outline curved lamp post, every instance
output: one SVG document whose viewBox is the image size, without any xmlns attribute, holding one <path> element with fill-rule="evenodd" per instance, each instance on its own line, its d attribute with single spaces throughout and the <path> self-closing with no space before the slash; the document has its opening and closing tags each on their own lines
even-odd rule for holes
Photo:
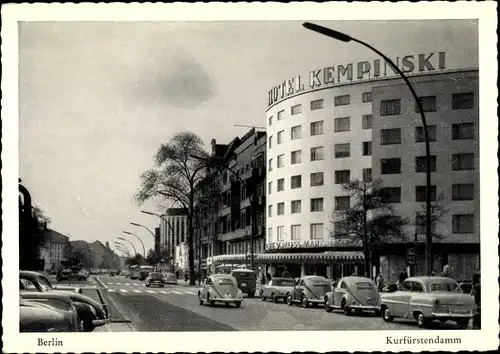
<svg viewBox="0 0 500 354">
<path fill-rule="evenodd" d="M 171 241 L 172 247 L 172 253 L 168 249 L 169 253 L 168 251 L 169 258 L 171 255 L 171 254 L 176 254 L 173 251 L 175 248 L 175 240 L 174 233 L 175 231 L 173 227 L 170 222 L 161 215 L 160 214 L 148 211 L 141 210 L 141 213 L 158 217 L 166 223 L 172 232 L 172 243 Z"/>
<path fill-rule="evenodd" d="M 122 237 L 118 237 L 119 240 L 126 241 L 131 245 L 134 251 L 135 256 L 136 255 L 138 254 L 135 247 L 132 242 L 127 239 L 126 239 Z"/>
<path fill-rule="evenodd" d="M 127 254 L 127 256 L 131 257 L 131 254 L 127 247 L 123 244 L 115 241 L 114 244 L 116 248 L 122 252 Z"/>
<path fill-rule="evenodd" d="M 133 236 L 137 238 L 140 242 L 142 246 L 143 250 L 143 254 L 144 258 L 146 258 L 145 247 L 143 242 L 142 239 L 135 234 L 131 232 L 127 231 L 121 231 L 125 234 Z"/>
<path fill-rule="evenodd" d="M 431 160 L 428 128 L 424 111 L 420 100 L 413 86 L 405 75 L 391 59 L 372 46 L 362 41 L 340 32 L 308 22 L 302 23 L 305 28 L 337 40 L 344 42 L 348 42 L 352 41 L 360 44 L 370 49 L 385 59 L 402 78 L 405 82 L 414 98 L 420 112 L 424 133 L 426 156 L 426 229 L 426 271 L 427 275 L 431 275 L 432 271 L 432 236 L 431 225 L 432 221 L 431 208 Z"/>
</svg>

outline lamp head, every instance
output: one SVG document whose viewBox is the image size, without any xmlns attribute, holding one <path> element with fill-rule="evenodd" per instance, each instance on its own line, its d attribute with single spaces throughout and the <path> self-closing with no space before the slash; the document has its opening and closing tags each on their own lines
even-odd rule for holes
<svg viewBox="0 0 500 354">
<path fill-rule="evenodd" d="M 345 34 L 325 27 L 315 24 L 308 22 L 306 22 L 302 24 L 305 28 L 321 34 L 330 37 L 344 42 L 348 42 L 352 40 L 353 39 L 349 36 Z"/>
</svg>

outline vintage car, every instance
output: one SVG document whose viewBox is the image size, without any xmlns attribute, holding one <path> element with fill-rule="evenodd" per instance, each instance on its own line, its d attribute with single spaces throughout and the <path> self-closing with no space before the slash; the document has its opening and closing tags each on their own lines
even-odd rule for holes
<svg viewBox="0 0 500 354">
<path fill-rule="evenodd" d="M 145 280 L 145 286 L 148 287 L 155 286 L 164 287 L 165 285 L 165 280 L 163 274 L 161 273 L 151 272 L 153 273 L 149 273 L 148 277 Z"/>
<path fill-rule="evenodd" d="M 460 291 L 457 281 L 448 277 L 428 276 L 406 278 L 400 289 L 392 293 L 381 294 L 381 310 L 383 319 L 387 322 L 392 322 L 395 317 L 415 319 L 419 327 L 425 327 L 430 321 L 437 320 L 444 322 L 450 320 L 456 322 L 459 328 L 467 328 L 470 320 L 474 316 L 475 308 L 474 298 L 470 295 L 464 294 Z"/>
<path fill-rule="evenodd" d="M 90 297 L 82 294 L 82 289 L 73 287 L 53 287 L 51 283 L 40 273 L 29 271 L 20 271 L 20 292 L 53 292 L 69 296 L 73 305 L 76 309 L 80 320 L 83 321 L 84 330 L 88 332 L 93 331 L 96 327 L 104 325 L 109 322 L 107 307 L 107 305 L 102 299 L 100 303 Z"/>
<path fill-rule="evenodd" d="M 217 302 L 224 303 L 228 306 L 232 303 L 237 307 L 240 307 L 243 300 L 243 292 L 238 288 L 236 279 L 232 276 L 227 274 L 215 274 L 209 276 L 205 281 L 202 288 L 198 292 L 199 304 L 202 305 L 206 302 L 212 306 Z"/>
<path fill-rule="evenodd" d="M 378 314 L 380 307 L 380 297 L 375 283 L 369 278 L 353 276 L 349 276 L 339 280 L 333 290 L 329 292 L 325 295 L 325 310 L 330 313 L 334 309 L 342 309 L 347 316 L 353 311 L 369 311 Z"/>
<path fill-rule="evenodd" d="M 176 274 L 172 273 L 163 273 L 163 274 L 165 281 L 166 284 L 172 284 L 176 285 L 178 282 Z"/>
<path fill-rule="evenodd" d="M 305 308 L 309 307 L 309 305 L 316 306 L 319 304 L 324 304 L 325 295 L 331 290 L 331 283 L 325 278 L 321 276 L 305 276 L 297 280 L 293 288 L 286 295 L 286 301 L 289 306 L 292 306 L 296 302 L 300 303 Z"/>
<path fill-rule="evenodd" d="M 77 279 L 80 280 L 87 280 L 89 276 L 89 272 L 87 270 L 83 269 L 81 269 L 77 274 Z"/>
<path fill-rule="evenodd" d="M 71 332 L 79 330 L 77 325 L 75 328 L 75 325 L 71 319 L 66 316 L 63 312 L 58 310 L 51 306 L 33 301 L 28 301 L 20 298 L 20 303 L 19 310 L 20 314 L 19 327 L 20 332 Z"/>
<path fill-rule="evenodd" d="M 262 286 L 260 293 L 262 299 L 264 302 L 268 298 L 277 303 L 281 298 L 285 303 L 287 294 L 292 292 L 296 281 L 292 278 L 283 278 L 275 277 L 277 278 L 272 278 L 268 284 Z"/>
<path fill-rule="evenodd" d="M 230 274 L 237 280 L 238 286 L 244 294 L 247 294 L 249 298 L 253 298 L 255 294 L 256 290 L 256 282 L 257 278 L 256 274 L 253 270 L 247 269 L 234 269 Z"/>
</svg>

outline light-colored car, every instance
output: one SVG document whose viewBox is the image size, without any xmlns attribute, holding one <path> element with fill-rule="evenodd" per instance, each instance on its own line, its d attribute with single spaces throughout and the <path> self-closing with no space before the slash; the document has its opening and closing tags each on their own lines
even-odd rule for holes
<svg viewBox="0 0 500 354">
<path fill-rule="evenodd" d="M 371 279 L 363 277 L 352 276 L 348 277 L 345 277 L 339 280 L 335 288 L 325 295 L 325 310 L 330 313 L 334 309 L 342 309 L 346 315 L 350 314 L 352 310 L 359 311 L 369 311 L 378 314 L 380 307 L 380 297 L 376 285 Z"/>
<path fill-rule="evenodd" d="M 286 301 L 289 306 L 292 306 L 296 302 L 301 304 L 305 309 L 311 305 L 316 306 L 319 304 L 324 304 L 325 295 L 331 290 L 331 283 L 325 278 L 321 276 L 305 276 L 298 279 L 291 291 L 286 294 Z"/>
<path fill-rule="evenodd" d="M 172 284 L 176 285 L 178 282 L 176 274 L 172 273 L 163 273 L 163 274 L 165 281 L 166 284 Z"/>
<path fill-rule="evenodd" d="M 198 292 L 199 304 L 202 305 L 206 302 L 212 306 L 217 302 L 226 304 L 226 307 L 233 303 L 236 307 L 240 307 L 243 300 L 243 293 L 238 287 L 236 279 L 232 276 L 227 274 L 215 274 L 209 276 L 205 281 L 202 288 Z"/>
<path fill-rule="evenodd" d="M 392 293 L 386 293 L 381 295 L 381 310 L 383 319 L 387 322 L 392 322 L 395 317 L 415 319 L 419 327 L 425 327 L 430 321 L 437 320 L 442 322 L 451 321 L 456 322 L 459 328 L 467 328 L 470 320 L 474 316 L 475 308 L 474 298 L 470 295 L 461 293 L 458 283 L 453 279 L 446 277 L 426 276 L 424 277 L 415 277 L 407 278 L 402 284 L 400 289 Z"/>
<path fill-rule="evenodd" d="M 292 278 L 281 278 L 277 277 L 270 280 L 268 284 L 262 286 L 260 293 L 262 300 L 265 301 L 269 298 L 276 303 L 281 299 L 285 302 L 287 294 L 292 292 L 296 281 Z"/>
<path fill-rule="evenodd" d="M 89 276 L 89 272 L 87 270 L 83 269 L 81 269 L 77 274 L 78 281 L 79 280 L 87 280 L 87 279 Z"/>
</svg>

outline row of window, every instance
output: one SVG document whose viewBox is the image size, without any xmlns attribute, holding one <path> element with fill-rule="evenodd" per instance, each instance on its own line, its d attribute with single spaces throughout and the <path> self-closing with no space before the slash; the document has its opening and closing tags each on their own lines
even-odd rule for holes
<svg viewBox="0 0 500 354">
<path fill-rule="evenodd" d="M 468 122 L 464 123 L 452 124 L 451 129 L 451 136 L 452 140 L 474 139 L 475 134 L 474 129 L 474 123 Z M 401 144 L 401 128 L 392 128 L 390 129 L 383 129 L 380 131 L 381 135 L 381 145 Z M 415 142 L 424 142 L 425 140 L 424 130 L 423 127 L 415 127 Z M 428 135 L 429 141 L 436 141 L 436 125 L 429 125 L 428 128 Z"/>
<path fill-rule="evenodd" d="M 451 154 L 452 169 L 453 171 L 466 170 L 475 170 L 474 153 L 461 153 L 459 154 Z M 385 158 L 380 160 L 381 168 L 381 174 L 397 174 L 401 173 L 401 158 Z M 415 159 L 415 172 L 426 172 L 427 168 L 426 169 L 427 161 L 426 156 L 416 156 Z M 431 167 L 431 172 L 436 172 L 437 160 L 436 155 L 431 155 L 431 159 L 430 163 Z"/>
<path fill-rule="evenodd" d="M 452 201 L 465 201 L 474 200 L 474 184 L 470 183 L 464 184 L 452 184 Z M 389 202 L 394 203 L 401 203 L 401 187 L 387 187 L 382 189 L 387 196 Z M 426 202 L 426 193 L 427 189 L 426 186 L 415 186 L 415 202 Z M 436 186 L 431 186 L 431 201 L 437 201 L 437 195 Z"/>
<path fill-rule="evenodd" d="M 310 240 L 319 240 L 323 239 L 323 223 L 310 223 Z M 290 239 L 293 241 L 297 241 L 302 240 L 302 224 L 290 225 Z M 285 240 L 285 231 L 284 226 L 276 226 L 276 241 L 280 242 Z M 273 237 L 273 229 L 271 226 L 268 230 L 267 238 L 267 242 L 274 242 Z"/>
<path fill-rule="evenodd" d="M 465 93 L 460 93 L 452 94 L 452 110 L 457 110 L 470 109 L 474 108 L 474 92 L 467 92 Z M 401 115 L 401 99 L 392 99 L 390 100 L 382 100 L 380 104 L 380 115 L 382 116 Z M 433 112 L 437 111 L 437 96 L 427 96 L 425 97 L 420 97 L 419 100 L 421 104 L 422 108 L 424 112 Z M 415 112 L 419 114 L 419 106 L 415 103 Z"/>
<path fill-rule="evenodd" d="M 310 212 L 320 212 L 324 211 L 324 198 L 310 198 Z M 302 213 L 302 200 L 292 200 L 290 203 L 290 214 Z M 277 202 L 277 211 L 276 215 L 280 216 L 285 214 L 285 202 Z M 349 209 L 349 196 L 346 197 L 337 197 L 335 198 L 344 198 L 343 200 L 339 199 L 339 203 L 345 203 L 341 205 L 345 205 L 347 197 L 347 205 L 341 209 L 337 209 L 340 210 Z M 273 217 L 273 205 L 268 205 L 268 217 Z"/>
</svg>

